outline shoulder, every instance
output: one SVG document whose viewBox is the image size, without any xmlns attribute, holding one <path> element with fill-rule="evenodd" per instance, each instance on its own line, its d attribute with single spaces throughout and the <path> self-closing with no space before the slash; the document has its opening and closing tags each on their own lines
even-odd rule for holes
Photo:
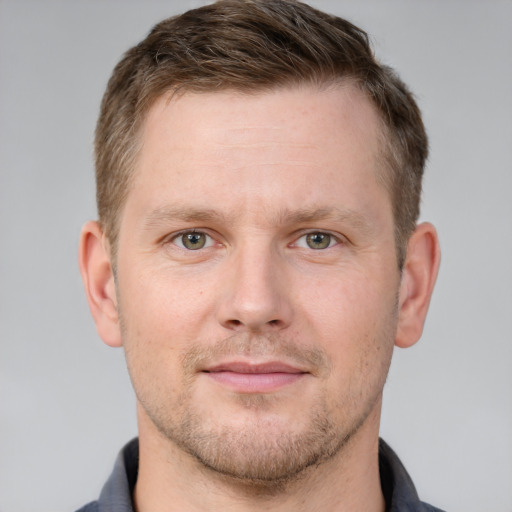
<svg viewBox="0 0 512 512">
<path fill-rule="evenodd" d="M 97 501 L 94 501 L 82 507 L 75 512 L 99 512 L 99 506 Z"/>
<path fill-rule="evenodd" d="M 421 510 L 421 512 L 444 512 L 444 511 L 431 505 L 424 503 L 422 503 L 423 507 Z"/>
</svg>

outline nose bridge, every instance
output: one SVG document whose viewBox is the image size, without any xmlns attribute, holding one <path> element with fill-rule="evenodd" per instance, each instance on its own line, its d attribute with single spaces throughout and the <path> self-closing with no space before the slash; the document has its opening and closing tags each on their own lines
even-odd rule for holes
<svg viewBox="0 0 512 512">
<path fill-rule="evenodd" d="M 254 331 L 261 331 L 281 329 L 289 324 L 291 313 L 291 309 L 286 292 L 286 279 L 284 271 L 284 260 L 281 254 L 273 248 L 272 243 L 263 237 L 256 237 L 246 241 L 234 250 L 227 263 L 229 276 L 225 284 L 227 286 L 219 312 L 221 324 L 231 329 L 246 329 Z"/>
</svg>

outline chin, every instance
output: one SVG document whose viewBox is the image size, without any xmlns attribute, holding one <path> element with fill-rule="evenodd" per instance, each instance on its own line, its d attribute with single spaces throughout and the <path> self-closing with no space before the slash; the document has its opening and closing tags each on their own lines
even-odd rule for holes
<svg viewBox="0 0 512 512">
<path fill-rule="evenodd" d="M 319 399 L 308 414 L 303 412 L 302 422 L 294 422 L 290 417 L 264 411 L 273 404 L 267 395 L 242 395 L 238 397 L 245 407 L 236 416 L 237 421 L 222 425 L 217 418 L 208 419 L 189 408 L 174 417 L 181 416 L 181 422 L 161 418 L 151 418 L 153 422 L 165 439 L 195 459 L 205 470 L 215 472 L 219 477 L 257 489 L 271 491 L 298 480 L 308 474 L 308 469 L 326 462 L 337 456 L 367 420 L 374 406 L 348 421 L 332 421 L 332 410 Z"/>
</svg>

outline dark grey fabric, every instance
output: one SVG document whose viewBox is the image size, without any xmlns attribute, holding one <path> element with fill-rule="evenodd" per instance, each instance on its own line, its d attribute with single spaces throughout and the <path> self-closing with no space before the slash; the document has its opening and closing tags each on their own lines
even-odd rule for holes
<svg viewBox="0 0 512 512">
<path fill-rule="evenodd" d="M 137 479 L 138 465 L 138 440 L 134 439 L 123 448 L 116 461 L 113 472 L 102 489 L 99 499 L 81 508 L 76 512 L 134 512 L 132 500 L 132 494 Z M 386 503 L 386 512 L 444 512 L 439 509 L 420 501 L 412 480 L 396 455 L 384 441 L 380 439 L 379 446 L 379 466 L 382 488 Z"/>
<path fill-rule="evenodd" d="M 414 485 L 409 475 L 397 456 L 391 448 L 381 439 L 379 441 L 379 469 L 382 488 L 386 503 L 386 512 L 443 512 L 443 511 L 430 505 L 420 501 Z"/>
</svg>

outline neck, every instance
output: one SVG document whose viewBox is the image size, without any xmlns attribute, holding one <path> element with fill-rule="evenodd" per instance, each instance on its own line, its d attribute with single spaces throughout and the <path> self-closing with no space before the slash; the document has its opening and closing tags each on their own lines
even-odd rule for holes
<svg viewBox="0 0 512 512">
<path fill-rule="evenodd" d="M 266 511 L 276 512 L 293 510 L 299 512 L 318 510 L 325 512 L 384 512 L 385 505 L 380 484 L 378 460 L 378 436 L 380 409 L 380 403 L 367 420 L 334 457 L 320 464 L 309 468 L 293 481 L 270 486 L 253 482 L 249 483 L 228 477 L 208 468 L 159 433 L 139 406 L 139 446 L 140 454 L 138 478 L 134 495 L 136 512 L 171 512 L 185 510 L 192 512 L 202 512 L 212 510 L 235 510 L 239 512 Z"/>
</svg>

